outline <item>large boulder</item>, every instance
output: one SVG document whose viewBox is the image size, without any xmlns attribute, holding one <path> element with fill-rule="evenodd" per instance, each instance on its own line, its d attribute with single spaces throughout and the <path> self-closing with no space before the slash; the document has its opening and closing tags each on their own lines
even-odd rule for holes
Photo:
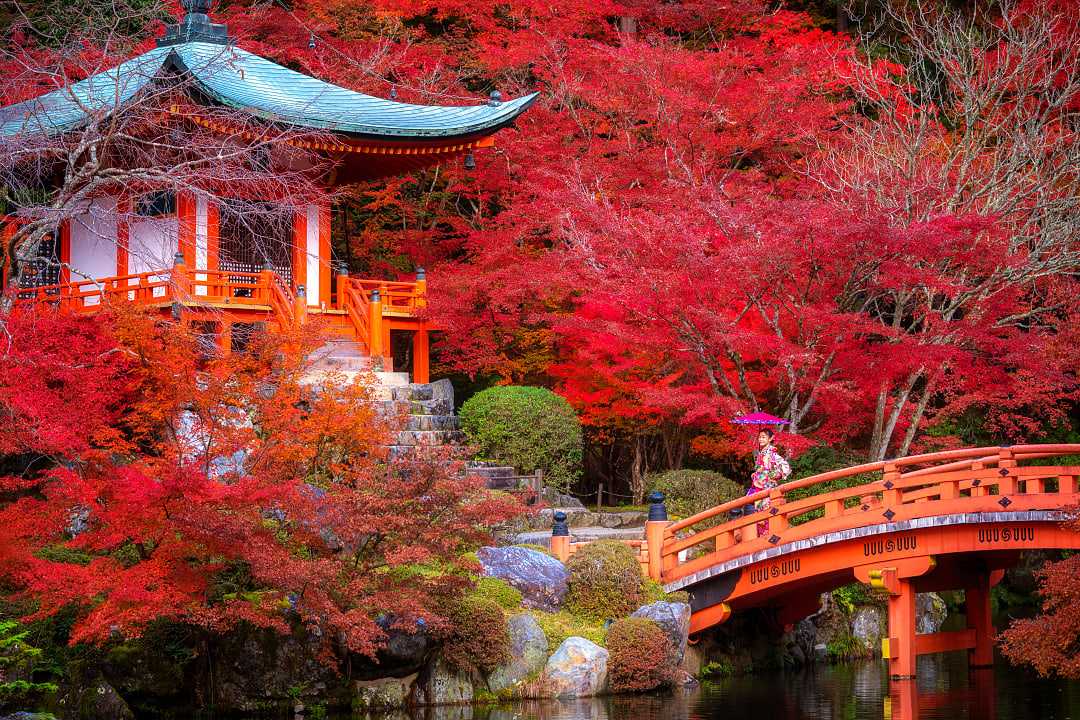
<svg viewBox="0 0 1080 720">
<path fill-rule="evenodd" d="M 405 707 L 409 702 L 417 676 L 413 674 L 404 678 L 384 678 L 375 680 L 355 681 L 355 691 L 352 706 L 354 712 L 373 710 L 384 710 Z"/>
<path fill-rule="evenodd" d="M 473 681 L 469 675 L 451 666 L 439 656 L 421 675 L 416 687 L 416 703 L 422 705 L 440 705 L 472 703 L 474 695 Z"/>
<path fill-rule="evenodd" d="M 378 679 L 388 677 L 402 678 L 416 673 L 426 666 L 437 646 L 436 642 L 427 631 L 426 626 L 421 619 L 413 627 L 401 628 L 396 626 L 396 618 L 389 616 L 381 616 L 375 621 L 386 634 L 384 643 L 377 654 L 375 662 L 365 662 L 358 658 L 353 658 L 353 676 L 362 679 Z"/>
<path fill-rule="evenodd" d="M 58 701 L 58 714 L 61 720 L 134 720 L 134 715 L 124 700 L 104 678 L 99 677 L 96 681 L 71 687 Z"/>
<path fill-rule="evenodd" d="M 548 660 L 544 671 L 543 684 L 546 694 L 555 697 L 585 697 L 603 694 L 607 688 L 607 673 L 608 651 L 585 638 L 573 636 L 567 638 Z"/>
<path fill-rule="evenodd" d="M 686 650 L 690 623 L 691 607 L 686 603 L 659 601 L 641 607 L 632 613 L 631 617 L 642 617 L 653 621 L 667 634 L 676 652 L 675 660 L 676 664 L 681 663 Z"/>
<path fill-rule="evenodd" d="M 497 692 L 511 688 L 540 672 L 545 666 L 549 647 L 547 639 L 542 629 L 534 617 L 527 613 L 520 613 L 509 618 L 507 625 L 510 639 L 510 662 L 495 669 L 488 677 L 488 686 L 490 691 Z"/>
<path fill-rule="evenodd" d="M 565 565 L 558 560 L 542 552 L 527 548 L 510 546 L 506 547 L 482 547 L 476 553 L 486 575 L 502 579 L 520 592 L 525 606 L 551 612 L 557 611 L 561 606 L 567 591 L 569 574 Z"/>
<path fill-rule="evenodd" d="M 939 632 L 948 614 L 948 609 L 946 603 L 938 594 L 932 593 L 919 593 L 916 597 L 916 632 L 921 634 Z"/>
<path fill-rule="evenodd" d="M 853 636 L 861 641 L 866 648 L 873 648 L 880 645 L 881 638 L 885 637 L 887 630 L 887 622 L 884 610 L 880 607 L 872 605 L 858 607 L 852 619 L 851 631 Z"/>
</svg>

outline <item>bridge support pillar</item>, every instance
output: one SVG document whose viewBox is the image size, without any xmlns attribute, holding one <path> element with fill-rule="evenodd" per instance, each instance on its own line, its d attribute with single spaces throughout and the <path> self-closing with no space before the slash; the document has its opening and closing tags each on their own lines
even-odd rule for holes
<svg viewBox="0 0 1080 720">
<path fill-rule="evenodd" d="M 906 579 L 896 579 L 888 600 L 888 637 L 882 640 L 883 656 L 888 660 L 890 676 L 894 678 L 911 678 L 915 677 L 916 659 L 916 592 L 911 582 Z"/>
<path fill-rule="evenodd" d="M 993 640 L 995 632 L 992 622 L 990 597 L 991 579 L 987 573 L 981 577 L 977 582 L 965 587 L 965 601 L 967 620 L 967 628 L 975 630 L 975 646 L 969 651 L 969 662 L 972 667 L 988 667 L 993 665 Z"/>
</svg>

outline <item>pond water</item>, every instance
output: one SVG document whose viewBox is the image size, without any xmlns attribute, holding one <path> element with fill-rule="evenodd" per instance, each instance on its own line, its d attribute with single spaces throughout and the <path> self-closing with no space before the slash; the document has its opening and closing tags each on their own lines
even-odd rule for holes
<svg viewBox="0 0 1080 720">
<path fill-rule="evenodd" d="M 523 703 L 494 707 L 446 707 L 421 709 L 413 713 L 372 714 L 371 720 L 728 720 L 986 720 L 1080 720 L 1080 682 L 1040 679 L 1026 671 L 1016 669 L 999 660 L 993 669 L 969 670 L 965 652 L 920 657 L 916 682 L 890 683 L 883 660 L 834 666 L 820 665 L 801 671 L 732 678 L 673 693 L 562 702 Z M 911 687 L 917 690 L 917 698 L 912 698 Z"/>
</svg>

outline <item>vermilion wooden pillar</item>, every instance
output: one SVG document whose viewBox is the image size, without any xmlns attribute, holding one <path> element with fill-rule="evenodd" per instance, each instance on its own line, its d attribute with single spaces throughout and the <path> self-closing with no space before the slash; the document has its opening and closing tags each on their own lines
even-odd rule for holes
<svg viewBox="0 0 1080 720">
<path fill-rule="evenodd" d="M 979 579 L 978 583 L 965 588 L 965 601 L 967 621 L 967 627 L 975 630 L 975 647 L 969 651 L 969 661 L 972 667 L 988 667 L 993 665 L 993 646 L 994 630 L 991 614 L 990 590 L 991 584 L 989 574 Z"/>
<path fill-rule="evenodd" d="M 207 270 L 216 270 L 220 269 L 220 209 L 217 203 L 213 202 L 213 198 L 208 199 L 207 214 Z"/>
<path fill-rule="evenodd" d="M 298 208 L 294 215 L 293 261 L 293 290 L 295 291 L 298 286 L 306 284 L 307 272 L 307 213 L 305 208 Z"/>
<path fill-rule="evenodd" d="M 911 678 L 915 677 L 916 659 L 915 637 L 916 631 L 916 593 L 910 581 L 906 579 L 898 579 L 895 583 L 895 592 L 890 594 L 888 601 L 888 637 L 883 640 L 883 655 L 888 660 L 890 676 L 896 678 Z"/>
<path fill-rule="evenodd" d="M 117 199 L 117 230 L 116 253 L 116 275 L 121 276 L 129 274 L 130 221 L 130 217 L 132 210 L 131 196 L 122 193 Z"/>
<path fill-rule="evenodd" d="M 195 245 L 195 239 L 197 219 L 197 202 L 194 194 L 186 191 L 178 193 L 176 201 L 178 222 L 178 252 L 183 255 L 186 265 L 190 268 L 196 268 Z"/>
<path fill-rule="evenodd" d="M 424 384 L 430 382 L 430 341 L 429 332 L 423 324 L 415 332 L 413 336 L 413 382 Z"/>
<path fill-rule="evenodd" d="M 60 277 L 60 283 L 67 286 L 71 281 L 70 271 L 71 253 L 71 220 L 63 220 L 60 225 L 60 237 L 59 260 L 61 264 Z"/>
</svg>

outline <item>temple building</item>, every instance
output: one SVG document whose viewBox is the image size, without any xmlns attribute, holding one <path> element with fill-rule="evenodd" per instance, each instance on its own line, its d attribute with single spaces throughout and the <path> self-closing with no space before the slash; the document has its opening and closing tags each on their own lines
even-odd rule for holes
<svg viewBox="0 0 1080 720">
<path fill-rule="evenodd" d="M 391 281 L 350 276 L 345 259 L 332 253 L 332 190 L 345 184 L 397 175 L 451 160 L 473 162 L 472 151 L 494 145 L 494 134 L 514 121 L 536 98 L 535 94 L 503 102 L 496 92 L 488 102 L 470 106 L 425 106 L 365 95 L 294 71 L 239 48 L 223 26 L 209 21 L 210 0 L 184 0 L 185 20 L 169 27 L 155 48 L 116 67 L 31 100 L 0 108 L 0 140 L 70 137 L 104 115 L 119 113 L 166 84 L 184 88 L 184 121 L 201 124 L 203 131 L 250 140 L 261 132 L 278 134 L 284 143 L 317 155 L 332 170 L 318 176 L 326 195 L 303 206 L 289 205 L 287 222 L 273 222 L 275 197 L 254 198 L 267 208 L 266 216 L 239 207 L 226 182 L 218 180 L 198 189 L 127 188 L 90 197 L 77 215 L 63 219 L 55 236 L 41 245 L 39 271 L 20 274 L 19 287 L 5 289 L 22 301 L 42 302 L 91 313 L 107 302 L 138 302 L 209 326 L 225 351 L 253 327 L 301 323 L 321 315 L 335 334 L 350 338 L 385 370 L 393 370 L 392 342 L 410 341 L 413 382 L 428 382 L 430 325 L 420 316 L 426 285 L 423 271 Z M 0 218 L 9 239 L 24 218 Z M 227 112 L 239 120 L 230 124 Z"/>
</svg>

